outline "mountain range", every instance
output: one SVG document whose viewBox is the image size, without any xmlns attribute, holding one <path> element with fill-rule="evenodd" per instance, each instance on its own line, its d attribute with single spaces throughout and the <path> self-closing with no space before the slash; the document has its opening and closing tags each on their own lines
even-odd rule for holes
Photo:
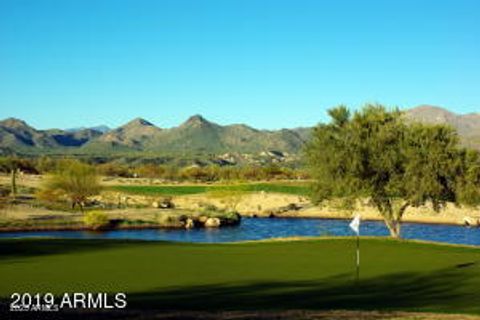
<svg viewBox="0 0 480 320">
<path fill-rule="evenodd" d="M 236 124 L 223 126 L 209 121 L 199 115 L 194 115 L 179 126 L 166 129 L 160 128 L 145 119 L 137 118 L 115 129 L 82 128 L 65 130 L 56 129 L 38 130 L 32 127 L 22 120 L 11 118 L 0 121 L 0 147 L 4 153 L 17 153 L 21 154 L 73 152 L 77 154 L 110 154 L 120 152 L 159 152 L 164 154 L 173 153 L 224 153 L 228 152 L 251 153 L 274 150 L 290 153 L 298 152 L 306 138 L 307 129 L 258 130 L 243 124 Z"/>
<path fill-rule="evenodd" d="M 194 115 L 179 126 L 165 129 L 156 126 L 145 119 L 137 118 L 120 127 L 113 129 L 104 126 L 63 130 L 58 129 L 38 130 L 32 127 L 22 120 L 11 118 L 0 121 L 0 149 L 5 154 L 14 153 L 18 154 L 63 153 L 72 152 L 76 154 L 110 154 L 120 152 L 182 153 L 198 153 L 217 154 L 229 152 L 242 153 L 256 153 L 272 151 L 277 151 L 288 154 L 298 153 L 304 143 L 308 138 L 311 128 L 304 128 L 273 130 L 259 130 L 243 124 L 221 125 L 208 121 L 200 115 Z M 409 119 L 422 122 L 448 124 L 456 128 L 464 144 L 480 150 L 480 113 L 459 115 L 442 108 L 428 105 L 423 105 L 406 111 L 406 115 Z"/>
<path fill-rule="evenodd" d="M 424 123 L 437 124 L 445 124 L 454 127 L 457 131 L 463 145 L 475 149 L 480 150 L 480 113 L 458 114 L 451 112 L 446 109 L 439 107 L 427 105 L 422 105 L 406 111 L 406 116 L 410 119 Z"/>
</svg>

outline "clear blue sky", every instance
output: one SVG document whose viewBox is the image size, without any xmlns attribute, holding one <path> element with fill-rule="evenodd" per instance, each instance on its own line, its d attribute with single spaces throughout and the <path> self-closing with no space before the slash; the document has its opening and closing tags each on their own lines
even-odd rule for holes
<svg viewBox="0 0 480 320">
<path fill-rule="evenodd" d="M 103 124 L 116 127 L 137 116 L 143 117 L 162 127 L 172 127 L 196 112 L 222 124 L 242 122 L 260 128 L 309 126 L 326 119 L 325 110 L 342 102 L 354 108 L 366 102 L 378 102 L 403 108 L 424 104 L 442 105 L 457 113 L 480 112 L 480 0 L 403 0 L 353 1 L 207 0 L 0 0 L 0 118 L 18 117 L 39 128 L 57 127 L 62 128 Z"/>
</svg>

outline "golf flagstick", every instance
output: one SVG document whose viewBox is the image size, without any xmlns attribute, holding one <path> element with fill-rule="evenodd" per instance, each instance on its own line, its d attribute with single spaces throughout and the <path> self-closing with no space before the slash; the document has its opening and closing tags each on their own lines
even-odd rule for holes
<svg viewBox="0 0 480 320">
<path fill-rule="evenodd" d="M 356 233 L 356 279 L 357 283 L 359 279 L 360 263 L 360 249 L 359 236 L 360 218 L 361 218 L 359 214 L 356 214 L 355 216 L 349 225 L 352 230 Z"/>
</svg>

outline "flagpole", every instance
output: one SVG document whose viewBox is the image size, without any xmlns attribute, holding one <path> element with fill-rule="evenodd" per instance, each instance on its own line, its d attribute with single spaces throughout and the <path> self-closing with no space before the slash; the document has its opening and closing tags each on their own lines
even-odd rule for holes
<svg viewBox="0 0 480 320">
<path fill-rule="evenodd" d="M 360 247 L 359 236 L 357 233 L 356 249 L 356 282 L 360 281 L 359 280 L 360 266 Z"/>
<path fill-rule="evenodd" d="M 350 228 L 355 232 L 356 236 L 356 275 L 355 280 L 356 284 L 359 280 L 360 270 L 360 241 L 359 237 L 360 233 L 360 228 L 361 218 L 360 214 L 356 214 L 355 216 L 349 225 Z"/>
</svg>

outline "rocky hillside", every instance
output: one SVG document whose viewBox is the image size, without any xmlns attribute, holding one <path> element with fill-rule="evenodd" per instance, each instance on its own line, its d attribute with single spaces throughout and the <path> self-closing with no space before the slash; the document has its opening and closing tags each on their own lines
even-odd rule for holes
<svg viewBox="0 0 480 320">
<path fill-rule="evenodd" d="M 167 153 L 171 152 L 214 153 L 236 152 L 241 153 L 254 153 L 263 151 L 276 150 L 291 153 L 298 152 L 303 143 L 302 137 L 293 130 L 284 129 L 276 131 L 258 130 L 242 124 L 238 124 L 223 126 L 209 121 L 199 115 L 194 115 L 179 126 L 167 129 L 160 129 L 144 119 L 136 119 L 91 141 L 82 148 L 84 152 L 90 153 L 100 150 L 138 150 Z"/>
<path fill-rule="evenodd" d="M 166 155 L 171 154 L 191 155 L 196 154 L 267 154 L 294 155 L 299 153 L 304 143 L 308 138 L 312 128 L 303 128 L 272 130 L 259 130 L 243 124 L 221 125 L 209 121 L 198 114 L 176 127 L 163 129 L 158 127 L 145 119 L 137 118 L 120 127 L 111 130 L 105 127 L 62 130 L 57 129 L 45 130 L 37 130 L 21 120 L 10 118 L 0 122 L 0 154 L 24 153 L 61 152 L 73 152 L 77 154 L 107 154 L 137 152 L 157 153 Z M 406 115 L 409 119 L 429 123 L 449 124 L 457 129 L 465 145 L 480 149 L 480 114 L 459 115 L 442 108 L 424 105 L 406 111 Z"/>
<path fill-rule="evenodd" d="M 49 130 L 38 130 L 30 126 L 25 122 L 21 120 L 13 118 L 8 118 L 0 122 L 0 148 L 3 149 L 13 150 L 17 152 L 40 151 L 69 147 L 79 147 L 91 140 L 99 137 L 102 133 L 92 129 L 86 129 L 75 131 L 67 131 L 55 129 Z"/>
<path fill-rule="evenodd" d="M 480 150 L 480 113 L 474 113 L 461 115 L 453 113 L 443 108 L 429 105 L 424 105 L 411 109 L 406 112 L 407 117 L 413 120 L 427 123 L 440 124 L 445 124 L 450 125 L 457 129 L 458 132 L 464 145 L 475 148 Z"/>
<path fill-rule="evenodd" d="M 298 153 L 306 137 L 305 129 L 292 130 L 286 129 L 270 131 L 266 130 L 258 130 L 243 124 L 236 124 L 223 126 L 209 121 L 199 115 L 195 115 L 177 127 L 165 129 L 160 128 L 145 119 L 137 118 L 124 125 L 112 130 L 98 130 L 91 128 L 85 128 L 65 130 L 56 129 L 46 130 L 37 130 L 21 120 L 10 118 L 0 122 L 0 149 L 4 154 L 13 151 L 20 153 L 63 152 L 67 150 L 80 154 L 88 154 L 126 152 L 172 153 L 193 154 L 197 153 L 216 154 L 231 152 L 236 153 L 256 153 L 274 151 L 285 153 Z"/>
</svg>

